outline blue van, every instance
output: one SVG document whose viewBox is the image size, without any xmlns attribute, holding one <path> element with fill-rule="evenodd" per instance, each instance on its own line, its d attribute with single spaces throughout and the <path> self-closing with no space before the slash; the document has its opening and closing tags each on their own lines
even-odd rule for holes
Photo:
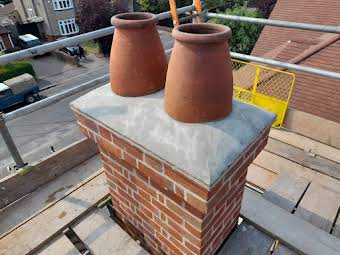
<svg viewBox="0 0 340 255">
<path fill-rule="evenodd" d="M 24 103 L 29 104 L 33 103 L 40 98 L 39 93 L 40 89 L 37 85 L 33 76 L 29 74 L 24 74 L 9 80 L 7 80 L 0 84 L 0 111 L 9 107 L 20 103 Z"/>
</svg>

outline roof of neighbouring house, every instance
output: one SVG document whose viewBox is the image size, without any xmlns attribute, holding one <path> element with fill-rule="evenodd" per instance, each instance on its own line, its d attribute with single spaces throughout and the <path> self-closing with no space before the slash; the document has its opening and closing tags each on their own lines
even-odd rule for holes
<svg viewBox="0 0 340 255">
<path fill-rule="evenodd" d="M 0 16 L 6 16 L 13 12 L 14 10 L 15 12 L 15 7 L 13 3 L 14 2 L 7 4 L 2 7 L 0 7 Z"/>
<path fill-rule="evenodd" d="M 285 28 L 265 26 L 252 52 L 252 55 L 263 56 L 269 58 L 332 71 L 340 72 L 340 35 Z M 340 84 L 338 80 L 325 78 L 319 76 L 302 73 L 296 73 L 296 81 L 292 96 L 290 103 L 290 107 L 310 113 L 333 121 L 340 122 L 340 102 Z M 340 1 L 336 0 L 278 0 L 270 16 L 270 19 L 284 20 L 325 25 L 332 25 L 336 26 L 340 25 Z"/>
</svg>

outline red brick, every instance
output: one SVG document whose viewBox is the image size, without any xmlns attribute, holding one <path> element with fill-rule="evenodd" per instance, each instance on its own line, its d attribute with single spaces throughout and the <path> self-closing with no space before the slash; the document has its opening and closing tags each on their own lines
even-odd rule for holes
<svg viewBox="0 0 340 255">
<path fill-rule="evenodd" d="M 203 225 L 203 230 L 205 236 L 211 229 L 212 229 L 215 224 L 221 220 L 221 218 L 224 214 L 232 209 L 234 205 L 233 203 L 228 203 L 229 200 L 228 195 L 221 201 L 225 201 L 225 207 L 221 206 L 219 210 L 215 212 L 213 216 L 209 221 L 205 221 Z M 232 197 L 231 201 L 235 198 L 233 197 Z"/>
<path fill-rule="evenodd" d="M 184 225 L 187 230 L 192 234 L 198 238 L 202 238 L 202 232 L 194 227 L 190 224 L 186 222 L 185 221 L 185 225 Z"/>
<path fill-rule="evenodd" d="M 137 168 L 137 160 L 132 156 L 128 153 L 127 152 L 123 152 L 123 160 L 127 162 L 130 165 L 135 168 Z"/>
<path fill-rule="evenodd" d="M 106 128 L 102 126 L 98 126 L 99 134 L 101 136 L 106 139 L 110 141 L 112 141 L 111 136 L 111 135 L 110 131 Z"/>
<path fill-rule="evenodd" d="M 255 153 L 255 157 L 264 149 L 267 144 L 268 140 L 268 137 L 267 137 L 263 140 L 262 141 L 256 149 Z"/>
<path fill-rule="evenodd" d="M 151 198 L 150 194 L 147 193 L 141 189 L 138 188 L 138 191 L 139 195 L 149 202 L 151 202 Z"/>
<path fill-rule="evenodd" d="M 164 197 L 168 197 L 171 200 L 180 205 L 181 205 L 186 202 L 185 201 L 174 193 L 173 189 L 167 189 L 169 188 L 163 189 L 165 188 L 152 181 L 150 181 L 151 184 L 153 188 L 157 189 L 159 191 L 163 194 L 164 194 Z"/>
<path fill-rule="evenodd" d="M 219 209 L 226 205 L 228 206 L 233 200 L 236 196 L 239 191 L 239 190 L 238 186 L 236 186 L 230 189 L 230 190 L 216 206 L 215 209 L 217 211 L 219 211 Z"/>
<path fill-rule="evenodd" d="M 185 246 L 195 254 L 200 254 L 200 249 L 194 245 L 187 241 L 185 241 Z"/>
<path fill-rule="evenodd" d="M 209 238 L 203 239 L 202 244 L 202 250 L 204 250 L 208 247 L 217 235 L 218 237 L 219 232 L 222 230 L 223 226 L 223 224 L 221 224 L 215 229 L 214 230 L 214 234 L 211 234 Z"/>
<path fill-rule="evenodd" d="M 117 177 L 115 178 L 119 180 L 130 188 L 135 191 L 137 191 L 137 186 L 135 184 L 124 177 L 116 171 L 114 171 L 114 176 Z"/>
<path fill-rule="evenodd" d="M 131 175 L 131 181 L 134 183 L 144 191 L 151 195 L 152 197 L 157 198 L 157 192 L 152 188 L 150 184 L 146 182 L 138 176 L 137 175 L 133 175 L 132 177 Z"/>
<path fill-rule="evenodd" d="M 123 182 L 122 182 L 113 175 L 110 175 L 108 172 L 106 175 L 108 179 L 109 179 L 115 184 L 125 191 L 127 191 L 127 187 L 125 183 Z"/>
<path fill-rule="evenodd" d="M 100 137 L 99 136 L 97 143 L 98 141 L 98 145 L 106 151 L 109 152 L 110 156 L 113 156 L 119 158 L 120 160 L 122 156 L 122 152 L 121 149 L 116 146 L 112 144 L 106 140 Z"/>
<path fill-rule="evenodd" d="M 134 192 L 133 196 L 136 200 L 154 214 L 158 216 L 160 212 L 159 212 L 158 208 L 156 208 L 153 204 L 149 202 L 145 199 L 139 195 L 135 193 Z"/>
<path fill-rule="evenodd" d="M 164 237 L 168 239 L 168 235 L 169 235 L 167 231 L 165 230 L 163 229 L 165 228 L 161 228 L 161 233 Z M 160 220 L 157 218 L 155 218 L 156 222 Z M 161 225 L 163 225 L 163 223 L 161 222 L 158 223 Z"/>
<path fill-rule="evenodd" d="M 149 176 L 150 180 L 151 181 L 157 184 L 163 190 L 173 191 L 173 183 L 153 170 L 151 169 L 143 163 L 139 163 L 141 164 L 138 164 L 138 168 L 144 175 Z"/>
<path fill-rule="evenodd" d="M 172 226 L 166 223 L 161 221 L 160 219 L 156 218 L 155 219 L 157 223 L 161 225 L 162 229 L 163 227 L 169 235 L 169 237 L 171 236 L 178 240 L 178 241 L 182 242 L 183 240 L 183 236 L 179 231 L 179 229 Z"/>
<path fill-rule="evenodd" d="M 88 131 L 86 127 L 84 127 L 80 122 L 76 122 L 78 123 L 78 127 L 81 133 L 87 137 L 89 137 Z"/>
<path fill-rule="evenodd" d="M 162 172 L 163 171 L 162 167 L 162 163 L 159 160 L 152 156 L 147 154 L 144 154 L 145 160 L 144 160 L 146 164 L 153 168 L 155 170 L 159 172 Z"/>
<path fill-rule="evenodd" d="M 246 152 L 244 153 L 244 157 L 245 159 L 249 157 L 247 156 L 251 155 L 249 154 L 255 152 L 256 149 L 260 144 L 262 140 L 262 138 L 260 135 L 256 140 L 251 146 L 247 148 Z"/>
<path fill-rule="evenodd" d="M 207 203 L 206 203 L 202 200 L 196 197 L 190 193 L 188 191 L 187 195 L 187 199 L 186 200 L 188 204 L 192 206 L 196 209 L 204 214 L 208 213 L 207 212 Z"/>
<path fill-rule="evenodd" d="M 89 138 L 94 141 L 97 142 L 97 138 L 96 133 L 95 133 L 90 130 L 88 130 Z"/>
<path fill-rule="evenodd" d="M 115 183 L 113 182 L 108 178 L 106 178 L 107 183 L 110 189 L 111 188 L 113 190 L 117 191 L 117 187 Z"/>
<path fill-rule="evenodd" d="M 88 118 L 84 115 L 77 113 L 76 112 L 76 117 L 78 121 L 86 127 L 92 130 L 97 133 L 98 132 L 97 125 L 96 123 Z"/>
<path fill-rule="evenodd" d="M 155 234 L 155 229 L 151 227 L 149 223 L 144 221 L 143 220 L 143 225 L 144 229 L 145 229 L 150 233 L 153 235 Z M 145 231 L 142 232 L 145 233 Z"/>
<path fill-rule="evenodd" d="M 208 194 L 209 192 L 207 188 L 198 184 L 181 173 L 175 170 L 170 166 L 168 164 L 164 164 L 164 168 L 165 174 L 166 175 L 172 179 L 175 183 L 179 183 L 184 187 L 203 199 L 208 199 Z"/>
<path fill-rule="evenodd" d="M 216 192 L 215 193 L 213 197 L 208 201 L 208 205 L 207 205 L 209 209 L 208 209 L 209 211 L 218 204 L 219 201 L 228 193 L 230 189 L 230 185 L 231 185 L 229 181 L 226 181 L 220 189 Z"/>
<path fill-rule="evenodd" d="M 201 220 L 203 220 L 206 215 L 206 213 L 204 213 L 195 208 L 186 202 L 184 202 L 183 207 L 189 212 Z"/>
<path fill-rule="evenodd" d="M 116 161 L 105 155 L 100 154 L 102 155 L 101 156 L 104 162 L 113 170 L 117 171 L 122 174 L 124 173 L 123 169 L 122 168 Z"/>
<path fill-rule="evenodd" d="M 126 150 L 126 151 L 134 157 L 141 160 L 143 159 L 143 152 L 138 148 L 130 144 L 129 142 L 122 138 L 120 138 L 116 135 L 112 133 L 111 134 L 113 143 L 115 144 L 122 149 Z"/>
<path fill-rule="evenodd" d="M 134 171 L 136 175 L 146 183 L 149 183 L 149 177 L 137 170 Z"/>
<path fill-rule="evenodd" d="M 177 248 L 178 248 L 184 253 L 182 254 L 189 255 L 194 255 L 190 250 L 186 248 L 183 244 L 178 242 L 178 240 L 175 240 L 171 235 L 169 239 L 169 240 L 177 246 Z"/>
<path fill-rule="evenodd" d="M 247 166 L 246 168 L 243 164 L 237 171 L 238 172 L 235 172 L 231 178 L 230 183 L 231 181 L 231 185 L 233 185 L 233 184 L 238 182 L 239 178 L 246 172 L 247 172 Z"/>
<path fill-rule="evenodd" d="M 170 210 L 168 208 L 164 206 L 156 200 L 152 198 L 152 204 L 156 206 L 159 210 L 172 219 L 176 222 L 180 224 L 184 223 L 183 222 L 183 219 L 179 216 Z"/>
<path fill-rule="evenodd" d="M 242 156 L 240 156 L 228 169 L 224 174 L 224 182 L 226 182 L 230 177 L 240 166 L 244 161 L 244 157 Z"/>
<path fill-rule="evenodd" d="M 178 224 L 169 218 L 168 219 L 168 224 L 173 227 L 173 228 L 178 230 L 184 237 L 185 238 L 189 241 L 195 245 L 199 247 L 201 244 L 201 239 L 200 239 L 196 237 L 186 229 L 182 226 Z"/>
<path fill-rule="evenodd" d="M 158 194 L 158 198 L 159 202 L 162 202 L 160 203 L 164 204 L 165 199 L 163 195 L 162 194 Z"/>
<path fill-rule="evenodd" d="M 183 255 L 183 254 L 178 248 L 162 235 L 158 232 L 156 232 L 156 237 L 162 241 L 162 243 L 165 243 L 167 247 L 168 246 L 171 251 L 170 255 Z"/>
<path fill-rule="evenodd" d="M 129 201 L 124 197 L 117 191 L 112 190 L 111 195 L 115 197 L 116 199 L 120 201 L 120 206 L 121 204 L 122 202 L 125 206 L 129 207 L 130 205 Z"/>
<path fill-rule="evenodd" d="M 190 213 L 183 208 L 178 205 L 167 199 L 166 201 L 166 205 L 170 210 L 174 212 L 186 221 L 187 221 L 198 229 L 202 227 L 202 221 L 195 217 L 191 215 L 190 214 Z"/>
<path fill-rule="evenodd" d="M 125 197 L 125 199 L 129 201 L 129 203 L 136 207 L 137 208 L 139 208 L 140 203 L 127 193 L 125 190 L 121 189 L 118 186 L 118 192 L 121 196 Z"/>
<path fill-rule="evenodd" d="M 223 221 L 227 219 L 233 218 L 234 206 L 232 203 L 231 205 L 227 206 L 227 207 L 224 212 L 220 215 L 219 216 L 215 221 L 215 224 L 211 227 L 214 229 L 216 229 L 220 226 L 218 225 L 223 225 Z"/>
<path fill-rule="evenodd" d="M 209 192 L 208 200 L 214 196 L 217 191 L 221 188 L 224 183 L 224 178 L 220 178 L 216 183 L 215 182 Z"/>
<path fill-rule="evenodd" d="M 184 189 L 183 189 L 176 184 L 175 185 L 175 194 L 184 200 Z"/>
</svg>

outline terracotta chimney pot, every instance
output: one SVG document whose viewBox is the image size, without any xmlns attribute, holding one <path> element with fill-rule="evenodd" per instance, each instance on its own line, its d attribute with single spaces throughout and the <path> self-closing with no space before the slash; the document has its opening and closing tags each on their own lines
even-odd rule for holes
<svg viewBox="0 0 340 255">
<path fill-rule="evenodd" d="M 110 73 L 111 87 L 113 92 L 121 96 L 126 96 L 130 97 L 137 96 L 141 96 L 153 93 L 163 89 L 165 83 L 167 68 L 167 63 L 165 53 L 156 26 L 158 21 L 156 15 L 150 13 L 140 12 L 124 13 L 113 16 L 111 22 L 115 27 L 113 42 L 111 51 L 110 66 Z"/>
</svg>

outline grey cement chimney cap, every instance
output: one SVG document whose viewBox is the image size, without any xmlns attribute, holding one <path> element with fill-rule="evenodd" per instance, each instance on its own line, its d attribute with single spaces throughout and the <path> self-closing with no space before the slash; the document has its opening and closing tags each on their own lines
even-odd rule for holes
<svg viewBox="0 0 340 255">
<path fill-rule="evenodd" d="M 195 180 L 209 187 L 213 185 L 232 163 L 239 158 L 248 147 L 252 144 L 265 128 L 271 126 L 275 119 L 275 114 L 237 100 L 233 100 L 233 112 L 223 120 L 199 124 L 188 124 L 175 121 L 166 114 L 163 109 L 163 91 L 143 97 L 120 97 L 112 92 L 109 84 L 92 91 L 72 102 L 71 107 L 113 130 L 117 133 L 172 164 L 178 169 Z"/>
</svg>

